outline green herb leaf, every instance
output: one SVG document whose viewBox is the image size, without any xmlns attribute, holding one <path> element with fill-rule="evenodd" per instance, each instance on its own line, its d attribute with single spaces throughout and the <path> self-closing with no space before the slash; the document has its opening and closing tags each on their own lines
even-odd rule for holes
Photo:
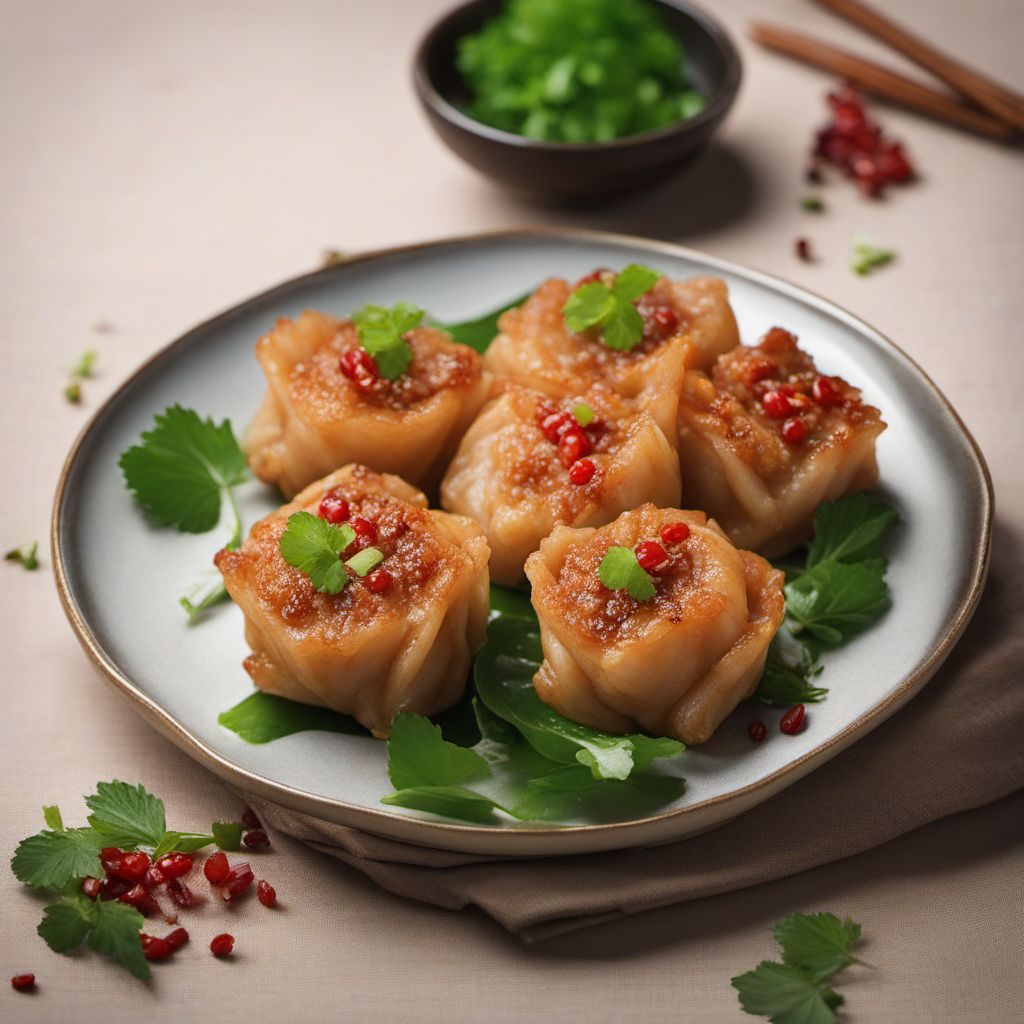
<svg viewBox="0 0 1024 1024">
<path fill-rule="evenodd" d="M 161 800 L 151 794 L 141 785 L 132 785 L 116 780 L 112 782 L 98 782 L 96 793 L 86 798 L 85 802 L 92 812 L 88 819 L 90 826 L 103 840 L 102 845 L 132 848 L 140 845 L 155 846 L 160 842 L 166 830 L 164 806 Z"/>
<path fill-rule="evenodd" d="M 825 208 L 825 204 L 819 197 L 813 196 L 806 196 L 801 201 L 801 206 L 805 211 L 818 213 L 823 212 Z"/>
<path fill-rule="evenodd" d="M 219 849 L 229 851 L 236 851 L 240 849 L 243 829 L 240 822 L 214 821 L 211 828 L 214 840 Z"/>
<path fill-rule="evenodd" d="M 31 571 L 38 569 L 39 563 L 37 555 L 38 545 L 37 541 L 32 542 L 10 550 L 4 556 L 7 561 L 17 562 L 25 569 Z"/>
<path fill-rule="evenodd" d="M 155 861 L 169 852 L 191 853 L 209 846 L 215 842 L 214 835 L 185 832 L 167 831 L 152 852 L 152 859 Z"/>
<path fill-rule="evenodd" d="M 307 575 L 318 591 L 335 595 L 342 590 L 348 581 L 348 575 L 339 557 L 355 540 L 355 531 L 348 524 L 334 525 L 309 512 L 301 511 L 289 516 L 286 528 L 280 539 L 280 551 L 285 561 Z"/>
<path fill-rule="evenodd" d="M 388 771 L 390 780 L 397 790 L 427 787 L 441 787 L 456 786 L 488 777 L 491 773 L 486 760 L 473 750 L 458 746 L 443 739 L 441 729 L 424 716 L 400 711 L 394 719 L 388 744 Z"/>
<path fill-rule="evenodd" d="M 127 485 L 147 513 L 157 522 L 190 533 L 206 532 L 216 526 L 220 518 L 222 497 L 230 495 L 230 488 L 248 478 L 245 460 L 227 419 L 217 426 L 212 419 L 202 420 L 196 412 L 174 405 L 155 417 L 155 427 L 142 434 L 142 442 L 123 453 L 119 461 Z"/>
<path fill-rule="evenodd" d="M 643 319 L 632 302 L 651 288 L 660 276 L 656 271 L 638 264 L 631 264 L 616 275 L 610 287 L 600 282 L 590 282 L 580 286 L 570 296 L 563 310 L 564 323 L 570 331 L 579 332 L 600 326 L 603 343 L 616 350 L 627 351 L 639 344 L 643 336 Z"/>
<path fill-rule="evenodd" d="M 81 402 L 82 396 L 82 391 L 80 383 L 76 381 L 72 381 L 66 385 L 63 391 L 63 395 L 68 403 L 77 405 Z"/>
<path fill-rule="evenodd" d="M 34 888 L 62 889 L 78 877 L 100 874 L 102 870 L 98 854 L 100 849 L 108 844 L 90 828 L 59 831 L 43 831 L 25 839 L 18 846 L 11 863 L 14 874 L 22 882 Z"/>
<path fill-rule="evenodd" d="M 796 968 L 769 961 L 762 961 L 756 969 L 733 978 L 730 983 L 738 990 L 740 1004 L 746 1013 L 768 1017 L 773 1024 L 834 1024 L 836 1019 L 834 1009 L 844 1002 L 841 997 Z"/>
<path fill-rule="evenodd" d="M 773 935 L 782 948 L 784 962 L 824 980 L 829 979 L 857 960 L 849 950 L 861 935 L 861 926 L 848 918 L 842 921 L 832 913 L 825 912 L 811 915 L 795 913 L 780 921 L 773 930 Z"/>
<path fill-rule="evenodd" d="M 490 586 L 490 602 L 489 621 L 493 621 L 498 618 L 505 617 L 524 619 L 536 623 L 536 614 L 534 610 L 528 592 L 497 585 L 492 582 Z"/>
<path fill-rule="evenodd" d="M 86 379 L 93 377 L 97 355 L 96 350 L 85 350 L 71 369 L 70 374 L 71 378 Z"/>
<path fill-rule="evenodd" d="M 634 600 L 641 601 L 648 600 L 654 596 L 656 591 L 652 578 L 639 564 L 635 552 L 630 548 L 615 546 L 608 549 L 598 569 L 598 575 L 601 582 L 607 589 L 614 590 L 625 589 Z"/>
<path fill-rule="evenodd" d="M 187 613 L 190 625 L 195 623 L 205 611 L 229 599 L 229 595 L 223 581 L 223 577 L 218 573 L 215 575 L 211 574 L 200 583 L 195 586 L 187 595 L 179 599 L 179 604 Z"/>
<path fill-rule="evenodd" d="M 404 335 L 418 326 L 424 315 L 423 310 L 413 304 L 398 303 L 389 308 L 375 305 L 367 305 L 353 315 L 362 348 L 374 358 L 381 376 L 393 381 L 407 371 L 412 359 L 412 349 L 404 339 Z"/>
<path fill-rule="evenodd" d="M 63 832 L 64 828 L 61 813 L 58 806 L 54 805 L 44 805 L 42 809 L 44 820 L 48 827 L 55 832 Z"/>
<path fill-rule="evenodd" d="M 504 305 L 498 309 L 473 320 L 451 324 L 438 324 L 434 325 L 446 332 L 457 343 L 466 345 L 483 354 L 499 332 L 498 321 L 505 312 L 522 304 L 530 295 L 526 294 Z"/>
<path fill-rule="evenodd" d="M 593 421 L 595 414 L 593 409 L 586 402 L 580 402 L 573 406 L 572 413 L 578 424 L 583 427 L 587 426 Z"/>
<path fill-rule="evenodd" d="M 859 275 L 865 275 L 877 268 L 894 261 L 896 254 L 894 250 L 877 246 L 864 239 L 859 239 L 854 241 L 850 262 L 851 269 Z"/>
<path fill-rule="evenodd" d="M 500 807 L 490 798 L 460 786 L 421 786 L 399 790 L 382 798 L 381 802 L 390 805 L 395 805 L 471 822 L 485 824 L 494 820 L 494 811 Z"/>
<path fill-rule="evenodd" d="M 652 288 L 661 275 L 656 271 L 648 267 L 638 264 L 630 264 L 617 274 L 612 284 L 612 292 L 620 305 L 629 304 L 640 297 Z"/>
<path fill-rule="evenodd" d="M 303 731 L 315 730 L 354 735 L 368 735 L 368 731 L 351 717 L 326 709 L 304 704 L 262 692 L 255 692 L 230 709 L 220 714 L 218 723 L 248 743 L 261 744 Z"/>
<path fill-rule="evenodd" d="M 88 942 L 91 948 L 110 956 L 140 980 L 148 980 L 150 973 L 149 965 L 143 954 L 140 933 L 145 919 L 135 908 L 119 901 L 96 900 L 93 905 L 94 915 L 93 926 L 88 936 Z"/>
<path fill-rule="evenodd" d="M 839 562 L 851 563 L 882 556 L 881 542 L 885 533 L 900 517 L 895 508 L 878 498 L 862 493 L 834 502 L 825 502 L 818 506 L 814 519 L 814 536 L 809 546 L 806 563 L 808 569 L 829 558 Z"/>
<path fill-rule="evenodd" d="M 37 927 L 37 932 L 44 940 L 50 948 L 59 953 L 67 953 L 80 947 L 92 930 L 96 915 L 96 901 L 79 894 L 67 896 L 59 901 L 46 907 L 43 912 L 43 919 Z"/>
<path fill-rule="evenodd" d="M 819 563 L 785 587 L 787 614 L 802 628 L 826 645 L 838 645 L 871 624 L 889 605 L 888 591 L 884 579 L 884 563 L 870 562 L 848 564 L 827 560 Z"/>
<path fill-rule="evenodd" d="M 362 550 L 345 562 L 345 566 L 359 577 L 364 577 L 384 560 L 384 554 L 375 547 L 369 547 Z"/>
<path fill-rule="evenodd" d="M 576 289 L 570 296 L 563 310 L 564 322 L 569 331 L 580 332 L 600 325 L 613 313 L 617 304 L 613 293 L 607 286 L 599 282 L 589 282 Z"/>
<path fill-rule="evenodd" d="M 811 685 L 810 680 L 821 672 L 821 666 L 814 659 L 806 647 L 789 638 L 789 644 L 794 650 L 788 657 L 783 645 L 787 636 L 784 626 L 773 640 L 769 648 L 764 672 L 756 693 L 757 699 L 766 704 L 789 707 L 797 703 L 815 703 L 825 699 L 828 689 Z"/>
</svg>

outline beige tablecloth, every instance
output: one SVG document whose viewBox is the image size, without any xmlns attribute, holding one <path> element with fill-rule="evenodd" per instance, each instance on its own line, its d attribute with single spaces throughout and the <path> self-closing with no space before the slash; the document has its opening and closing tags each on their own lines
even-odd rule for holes
<svg viewBox="0 0 1024 1024">
<path fill-rule="evenodd" d="M 46 535 L 52 489 L 65 451 L 92 408 L 151 351 L 212 312 L 315 263 L 324 246 L 352 250 L 458 232 L 539 221 L 609 228 L 676 240 L 786 276 L 851 308 L 901 343 L 936 379 L 976 434 L 995 476 L 1001 544 L 1024 545 L 1024 502 L 1021 329 L 1024 316 L 1021 156 L 891 111 L 883 119 L 909 146 L 924 180 L 874 205 L 840 184 L 827 189 L 828 214 L 815 219 L 799 210 L 801 157 L 822 114 L 823 78 L 744 47 L 747 77 L 737 107 L 716 144 L 691 171 L 664 189 L 598 211 L 565 213 L 522 203 L 474 176 L 433 140 L 411 97 L 407 68 L 415 40 L 442 0 L 302 0 L 288 5 L 110 0 L 29 5 L 7 1 L 0 36 L 0 219 L 0 280 L 3 363 L 0 444 L 9 492 L 0 524 L 4 547 Z M 869 962 L 844 985 L 848 1021 L 1010 1023 L 1021 1019 L 1023 800 L 1021 794 L 925 827 L 868 853 L 783 880 L 524 947 L 473 910 L 455 914 L 392 896 L 354 872 L 282 836 L 258 864 L 278 888 L 282 906 L 272 913 L 250 900 L 229 923 L 238 940 L 234 963 L 214 962 L 204 945 L 225 920 L 211 909 L 192 918 L 195 942 L 147 988 L 90 956 L 58 958 L 33 934 L 42 906 L 9 875 L 1 875 L 0 969 L 36 972 L 41 986 L 35 996 L 0 995 L 0 1019 L 15 1021 L 310 1021 L 348 1019 L 364 1022 L 734 1021 L 743 1019 L 727 979 L 773 953 L 770 925 L 790 911 L 830 909 L 863 922 Z M 41 573 L 0 565 L 4 798 L 0 849 L 39 827 L 39 805 L 58 801 L 70 815 L 96 780 L 115 776 L 143 782 L 166 800 L 171 819 L 193 828 L 238 809 L 224 786 L 156 736 L 96 678 L 62 618 L 45 558 Z M 894 0 L 889 9 L 953 50 L 1024 87 L 1018 67 L 1024 10 L 1016 0 Z M 738 37 L 750 16 L 768 16 L 876 55 L 881 52 L 804 1 L 723 0 L 716 8 Z M 850 239 L 860 232 L 900 250 L 899 262 L 865 280 L 845 268 Z M 60 397 L 66 368 L 89 346 L 99 348 L 101 376 L 87 385 L 83 409 L 67 406 Z M 822 259 L 804 266 L 791 253 L 796 235 L 809 235 Z M 758 856 L 755 837 L 733 856 Z"/>
</svg>

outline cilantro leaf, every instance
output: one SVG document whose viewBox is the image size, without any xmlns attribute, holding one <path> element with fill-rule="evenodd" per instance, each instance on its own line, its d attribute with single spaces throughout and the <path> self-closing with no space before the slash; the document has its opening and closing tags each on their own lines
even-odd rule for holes
<svg viewBox="0 0 1024 1024">
<path fill-rule="evenodd" d="M 631 264 L 615 276 L 610 287 L 599 281 L 589 282 L 578 287 L 570 296 L 563 309 L 564 323 L 569 331 L 580 332 L 600 326 L 603 342 L 614 350 L 627 351 L 639 344 L 643 336 L 643 319 L 633 302 L 653 286 L 660 276 L 656 271 L 638 264 Z"/>
<path fill-rule="evenodd" d="M 37 555 L 38 549 L 38 542 L 34 541 L 10 550 L 5 553 L 5 560 L 19 563 L 25 569 L 31 571 L 38 569 L 39 563 Z"/>
<path fill-rule="evenodd" d="M 637 309 L 630 303 L 619 303 L 603 321 L 602 336 L 606 346 L 618 351 L 628 351 L 637 345 L 642 338 L 643 330 L 643 319 Z"/>
<path fill-rule="evenodd" d="M 589 282 L 576 289 L 570 296 L 563 309 L 564 324 L 570 331 L 581 332 L 601 324 L 615 310 L 616 302 L 613 293 L 607 286 L 599 282 Z"/>
<path fill-rule="evenodd" d="M 390 805 L 395 805 L 477 823 L 485 824 L 494 820 L 494 811 L 501 808 L 490 798 L 460 786 L 419 786 L 399 790 L 382 798 L 381 802 Z"/>
<path fill-rule="evenodd" d="M 285 561 L 307 575 L 317 590 L 324 593 L 336 594 L 342 590 L 348 581 L 348 574 L 339 557 L 355 540 L 355 531 L 348 524 L 334 525 L 309 512 L 301 511 L 289 516 L 286 528 L 280 539 L 280 551 Z"/>
<path fill-rule="evenodd" d="M 388 746 L 388 771 L 390 780 L 397 790 L 425 787 L 441 787 L 456 786 L 488 777 L 491 773 L 486 760 L 473 750 L 458 746 L 443 739 L 441 729 L 424 716 L 400 711 L 394 718 Z"/>
<path fill-rule="evenodd" d="M 783 959 L 785 963 L 824 980 L 828 979 L 857 960 L 849 950 L 861 935 L 861 926 L 848 918 L 842 921 L 832 913 L 824 912 L 811 915 L 795 913 L 780 921 L 773 930 L 774 937 L 783 949 Z"/>
<path fill-rule="evenodd" d="M 656 593 L 652 577 L 640 566 L 635 553 L 631 548 L 613 546 L 608 549 L 598 569 L 598 575 L 601 583 L 610 590 L 626 589 L 631 597 L 638 601 L 648 600 Z"/>
<path fill-rule="evenodd" d="M 212 419 L 202 420 L 195 411 L 174 405 L 155 417 L 155 427 L 142 434 L 142 443 L 125 450 L 119 461 L 126 483 L 146 512 L 157 522 L 190 533 L 206 532 L 216 526 L 220 517 L 222 498 L 226 493 L 230 499 L 230 488 L 248 478 L 245 459 L 227 419 L 217 426 Z"/>
<path fill-rule="evenodd" d="M 621 271 L 615 278 L 612 285 L 612 292 L 619 303 L 630 303 L 649 291 L 657 281 L 661 275 L 650 268 L 639 264 L 630 264 Z"/>
<path fill-rule="evenodd" d="M 815 703 L 824 699 L 828 692 L 826 688 L 811 685 L 810 680 L 821 672 L 821 667 L 806 648 L 789 637 L 784 627 L 773 639 L 769 648 L 764 672 L 756 692 L 756 697 L 765 704 L 789 707 L 797 703 Z M 787 641 L 796 650 L 790 655 L 783 649 Z"/>
<path fill-rule="evenodd" d="M 773 1024 L 833 1024 L 836 1018 L 833 1010 L 844 1002 L 841 997 L 795 967 L 763 960 L 754 970 L 730 979 L 732 986 L 737 989 L 741 1006 L 749 1014 L 767 1016 Z"/>
<path fill-rule="evenodd" d="M 884 578 L 884 563 L 870 562 L 846 564 L 826 559 L 785 587 L 787 613 L 797 625 L 794 632 L 804 629 L 827 645 L 838 645 L 873 622 L 888 607 L 889 597 Z"/>
<path fill-rule="evenodd" d="M 91 829 L 68 829 L 60 832 L 45 830 L 21 841 L 11 861 L 12 870 L 20 881 L 34 888 L 62 889 L 75 878 L 100 874 L 102 870 L 98 854 L 100 849 L 108 844 Z"/>
<path fill-rule="evenodd" d="M 142 785 L 132 785 L 116 780 L 112 782 L 98 782 L 95 794 L 84 799 L 92 813 L 88 819 L 91 828 L 101 836 L 103 846 L 134 847 L 140 845 L 155 846 L 159 844 L 166 830 L 164 807 L 162 801 L 148 792 Z"/>
<path fill-rule="evenodd" d="M 81 894 L 74 894 L 44 908 L 43 919 L 37 927 L 37 932 L 44 940 L 50 948 L 59 953 L 69 952 L 80 947 L 92 929 L 95 919 L 95 901 Z"/>
<path fill-rule="evenodd" d="M 407 371 L 412 359 L 412 350 L 403 336 L 421 323 L 424 313 L 420 307 L 407 303 L 398 303 L 389 308 L 375 305 L 367 305 L 353 315 L 361 345 L 365 351 L 374 358 L 381 376 L 393 381 Z"/>
<path fill-rule="evenodd" d="M 140 934 L 144 919 L 141 913 L 129 905 L 116 900 L 95 900 L 94 905 L 94 915 L 93 926 L 88 936 L 88 942 L 91 948 L 110 956 L 141 980 L 149 980 L 151 970 L 142 950 Z"/>
<path fill-rule="evenodd" d="M 369 547 L 362 550 L 345 562 L 345 566 L 359 577 L 364 577 L 384 560 L 384 555 L 377 547 Z"/>
<path fill-rule="evenodd" d="M 881 556 L 881 540 L 887 529 L 900 518 L 895 508 L 878 498 L 863 493 L 838 501 L 821 503 L 816 511 L 814 519 L 814 536 L 809 546 L 806 563 L 808 570 L 828 558 L 845 564 Z"/>
</svg>

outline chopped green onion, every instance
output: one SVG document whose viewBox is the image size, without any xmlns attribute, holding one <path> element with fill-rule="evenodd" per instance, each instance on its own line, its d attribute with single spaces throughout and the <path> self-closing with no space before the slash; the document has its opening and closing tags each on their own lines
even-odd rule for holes
<svg viewBox="0 0 1024 1024">
<path fill-rule="evenodd" d="M 825 208 L 825 204 L 819 197 L 813 196 L 806 196 L 801 201 L 801 206 L 805 211 L 812 212 L 823 212 Z"/>
<path fill-rule="evenodd" d="M 588 426 L 593 420 L 595 415 L 593 409 L 587 404 L 583 402 L 579 402 L 573 406 L 572 413 L 578 424 L 583 427 Z"/>
<path fill-rule="evenodd" d="M 866 275 L 876 268 L 886 265 L 895 259 L 896 254 L 894 250 L 877 246 L 864 239 L 859 239 L 854 242 L 850 263 L 851 269 L 859 275 Z"/>
<path fill-rule="evenodd" d="M 367 547 L 345 562 L 347 568 L 360 577 L 364 577 L 374 568 L 384 560 L 384 554 L 378 549 L 374 547 Z"/>
</svg>

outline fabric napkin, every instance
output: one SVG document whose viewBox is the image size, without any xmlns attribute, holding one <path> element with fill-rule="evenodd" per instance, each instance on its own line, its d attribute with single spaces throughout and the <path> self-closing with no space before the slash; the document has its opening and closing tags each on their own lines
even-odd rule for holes
<svg viewBox="0 0 1024 1024">
<path fill-rule="evenodd" d="M 519 938 L 531 942 L 630 914 L 755 885 L 857 854 L 942 817 L 989 803 L 1024 787 L 1024 563 L 1018 539 L 998 530 L 991 574 L 976 615 L 946 663 L 918 696 L 880 727 L 804 779 L 726 825 L 703 835 L 658 847 L 547 859 L 509 860 L 439 851 L 410 845 L 316 819 L 252 798 L 266 822 L 355 868 L 394 893 L 454 910 L 474 904 Z"/>
</svg>

